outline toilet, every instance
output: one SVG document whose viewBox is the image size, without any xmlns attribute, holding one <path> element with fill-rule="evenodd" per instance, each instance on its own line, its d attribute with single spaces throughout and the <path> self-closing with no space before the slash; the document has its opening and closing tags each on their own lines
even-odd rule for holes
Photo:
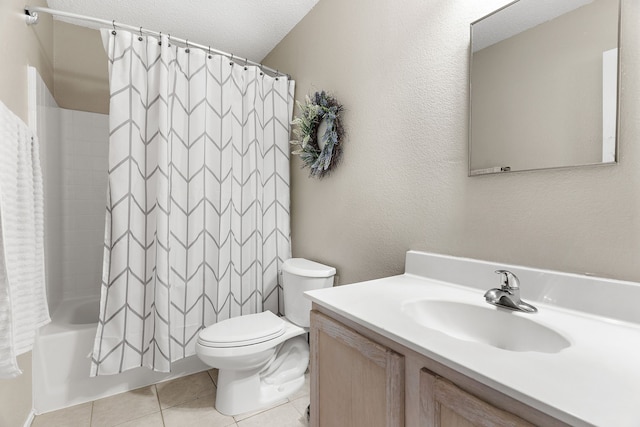
<svg viewBox="0 0 640 427">
<path fill-rule="evenodd" d="M 196 354 L 207 365 L 219 369 L 215 407 L 220 413 L 231 416 L 255 411 L 281 402 L 303 386 L 309 361 L 309 347 L 306 336 L 310 323 L 311 301 L 303 297 L 305 291 L 333 286 L 333 278 L 336 272 L 335 268 L 301 258 L 290 258 L 282 264 L 282 284 L 284 296 L 284 317 L 280 317 L 269 311 L 232 318 L 219 322 L 200 331 L 196 345 Z"/>
</svg>

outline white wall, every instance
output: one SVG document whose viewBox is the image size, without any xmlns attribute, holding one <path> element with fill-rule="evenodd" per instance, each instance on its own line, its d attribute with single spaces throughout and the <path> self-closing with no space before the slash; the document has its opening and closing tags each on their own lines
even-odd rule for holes
<svg viewBox="0 0 640 427">
<path fill-rule="evenodd" d="M 60 109 L 34 68 L 30 70 L 36 83 L 30 106 L 30 121 L 40 138 L 45 200 L 45 256 L 47 280 L 47 295 L 50 312 L 52 316 L 63 299 L 98 297 L 100 293 L 107 180 L 108 144 L 108 115 Z"/>
<path fill-rule="evenodd" d="M 47 300 L 50 314 L 54 313 L 63 297 L 63 283 L 62 270 L 63 260 L 61 248 L 62 244 L 62 170 L 60 110 L 55 100 L 36 69 L 29 66 L 29 125 L 38 135 L 40 146 L 41 165 L 43 176 L 44 200 L 45 264 Z"/>
<path fill-rule="evenodd" d="M 348 134 L 344 147 L 344 161 L 331 177 L 320 181 L 309 179 L 298 158 L 292 161 L 292 236 L 294 256 L 309 257 L 337 267 L 341 284 L 401 273 L 406 249 L 414 249 L 557 270 L 640 281 L 640 143 L 640 1 L 623 0 L 621 39 L 620 156 L 619 165 L 473 177 L 467 177 L 469 24 L 509 2 L 505 0 L 407 0 L 400 3 L 390 0 L 322 0 L 265 59 L 267 65 L 290 73 L 297 81 L 297 100 L 321 88 L 330 91 L 346 106 L 345 123 Z"/>
<path fill-rule="evenodd" d="M 63 284 L 64 299 L 80 298 L 100 295 L 107 183 L 108 141 L 108 115 L 61 109 L 62 171 L 62 201 L 63 218 L 62 222 Z"/>
</svg>

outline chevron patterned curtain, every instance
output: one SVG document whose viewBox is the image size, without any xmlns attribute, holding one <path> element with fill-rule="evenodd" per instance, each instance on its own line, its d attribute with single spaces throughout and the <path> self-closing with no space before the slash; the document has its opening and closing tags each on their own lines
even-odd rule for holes
<svg viewBox="0 0 640 427">
<path fill-rule="evenodd" d="M 124 31 L 102 33 L 109 58 L 111 100 L 110 105 L 109 180 L 100 315 L 92 359 L 91 375 L 115 374 L 142 365 L 161 372 L 170 372 L 171 362 L 195 354 L 195 343 L 200 329 L 230 317 L 269 310 L 276 312 L 281 308 L 277 269 L 290 255 L 289 194 L 289 129 L 293 108 L 294 82 L 284 77 L 276 78 L 261 74 L 259 67 L 232 65 L 227 57 L 171 45 L 169 40 L 144 37 Z"/>
</svg>

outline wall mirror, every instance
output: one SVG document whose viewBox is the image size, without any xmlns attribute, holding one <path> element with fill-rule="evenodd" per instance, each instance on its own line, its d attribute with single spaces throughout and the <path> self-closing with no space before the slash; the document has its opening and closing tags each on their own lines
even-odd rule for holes
<svg viewBox="0 0 640 427">
<path fill-rule="evenodd" d="M 617 159 L 618 56 L 620 0 L 518 0 L 471 24 L 469 158 L 469 176 L 474 175 L 597 164 L 615 163 Z"/>
</svg>

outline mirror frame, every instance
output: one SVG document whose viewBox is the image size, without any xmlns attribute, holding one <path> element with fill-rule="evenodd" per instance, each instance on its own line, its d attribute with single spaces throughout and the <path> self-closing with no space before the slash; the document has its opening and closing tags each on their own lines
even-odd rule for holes
<svg viewBox="0 0 640 427">
<path fill-rule="evenodd" d="M 614 162 L 607 162 L 589 163 L 572 165 L 535 168 L 514 170 L 505 170 L 493 172 L 479 173 L 472 173 L 471 165 L 472 121 L 472 94 L 473 96 L 472 81 L 473 47 L 473 26 L 481 21 L 490 17 L 515 4 L 525 0 L 514 0 L 470 23 L 470 33 L 468 77 L 468 89 L 469 93 L 468 98 L 468 136 L 467 140 L 468 166 L 467 171 L 468 177 L 485 176 L 525 172 L 553 170 L 571 169 L 585 167 L 596 167 L 617 165 L 620 161 L 620 145 L 619 141 L 620 131 L 620 113 L 621 71 L 622 45 L 621 41 L 622 15 L 622 0 L 617 0 L 618 8 L 617 49 L 618 49 L 617 62 L 616 103 L 615 146 Z"/>
</svg>

